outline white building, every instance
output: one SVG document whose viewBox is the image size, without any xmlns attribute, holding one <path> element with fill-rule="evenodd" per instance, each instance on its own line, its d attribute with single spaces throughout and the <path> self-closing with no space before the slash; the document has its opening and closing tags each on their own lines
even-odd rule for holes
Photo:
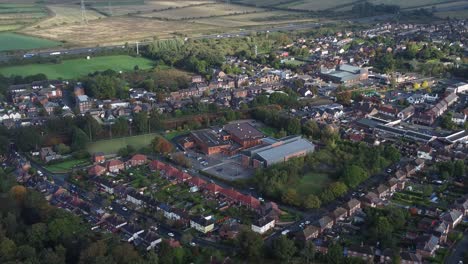
<svg viewBox="0 0 468 264">
<path fill-rule="evenodd" d="M 263 217 L 252 223 L 251 227 L 252 231 L 257 232 L 255 233 L 263 234 L 269 230 L 275 227 L 275 219 L 267 217 Z"/>
</svg>

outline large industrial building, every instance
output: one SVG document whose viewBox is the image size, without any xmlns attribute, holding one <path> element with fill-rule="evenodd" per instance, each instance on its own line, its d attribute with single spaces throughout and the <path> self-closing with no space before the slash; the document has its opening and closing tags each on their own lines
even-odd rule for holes
<svg viewBox="0 0 468 264">
<path fill-rule="evenodd" d="M 325 80 L 325 81 L 329 81 L 334 83 L 347 84 L 355 83 L 364 80 L 368 80 L 368 71 L 366 68 L 362 68 L 346 64 L 342 64 L 344 65 L 340 65 L 333 69 L 322 68 L 320 74 L 321 78 Z"/>
<path fill-rule="evenodd" d="M 242 161 L 242 166 L 256 168 L 263 167 L 267 167 L 277 163 L 284 162 L 292 158 L 304 156 L 314 151 L 315 149 L 315 145 L 307 140 L 299 136 L 290 136 L 292 137 L 287 137 L 277 140 L 270 138 L 264 139 L 264 144 L 260 146 L 254 147 L 246 150 L 241 153 Z"/>
<path fill-rule="evenodd" d="M 224 132 L 225 130 L 232 140 L 239 144 L 244 148 L 249 148 L 263 143 L 261 139 L 265 137 L 263 133 L 247 122 L 243 122 L 241 123 L 234 123 L 228 124 L 224 126 Z"/>
</svg>

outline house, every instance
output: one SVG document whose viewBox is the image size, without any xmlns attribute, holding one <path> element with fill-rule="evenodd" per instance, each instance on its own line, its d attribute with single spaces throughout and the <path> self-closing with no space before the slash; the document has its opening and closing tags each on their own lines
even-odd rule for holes
<svg viewBox="0 0 468 264">
<path fill-rule="evenodd" d="M 116 216 L 111 216 L 107 218 L 106 217 L 106 222 L 109 226 L 110 227 L 110 231 L 114 232 L 126 225 L 127 225 L 127 221 Z"/>
<path fill-rule="evenodd" d="M 80 96 L 76 96 L 76 104 L 80 112 L 80 113 L 84 113 L 88 111 L 92 108 L 92 102 L 87 95 L 78 95 Z"/>
<path fill-rule="evenodd" d="M 397 117 L 401 120 L 406 120 L 414 115 L 415 111 L 415 107 L 411 105 L 401 110 L 397 115 Z"/>
<path fill-rule="evenodd" d="M 455 201 L 455 205 L 454 205 L 456 209 L 462 212 L 464 216 L 467 216 L 468 214 L 468 196 L 466 196 L 461 198 L 460 198 Z"/>
<path fill-rule="evenodd" d="M 405 251 L 404 251 L 400 253 L 401 263 L 402 264 L 422 264 L 422 257 L 421 255 Z"/>
<path fill-rule="evenodd" d="M 150 162 L 149 165 L 148 165 L 151 171 L 160 171 L 165 169 L 166 166 L 167 165 L 162 162 L 157 160 L 154 160 Z"/>
<path fill-rule="evenodd" d="M 147 161 L 147 157 L 145 155 L 139 154 L 137 154 L 133 156 L 132 157 L 128 162 L 132 167 L 136 166 L 140 166 L 146 163 Z"/>
<path fill-rule="evenodd" d="M 435 252 L 439 247 L 439 240 L 436 236 L 432 235 L 424 235 L 420 237 L 419 237 L 417 242 L 416 249 L 416 254 L 418 254 L 424 257 L 433 257 L 435 253 Z"/>
<path fill-rule="evenodd" d="M 265 217 L 261 217 L 254 221 L 251 226 L 251 230 L 257 233 L 262 234 L 266 233 L 269 230 L 275 227 L 275 222 L 276 222 L 273 218 Z"/>
<path fill-rule="evenodd" d="M 198 217 L 193 217 L 190 221 L 190 227 L 204 234 L 211 232 L 214 228 L 214 221 L 212 217 L 211 216 L 207 217 L 206 217 L 196 216 Z"/>
<path fill-rule="evenodd" d="M 311 225 L 312 226 L 307 226 L 307 227 L 299 231 L 295 234 L 296 239 L 303 242 L 308 241 L 308 240 L 317 238 L 319 234 L 319 228 Z"/>
<path fill-rule="evenodd" d="M 104 178 L 97 177 L 93 179 L 96 183 L 98 188 L 110 194 L 114 194 L 114 187 L 111 181 L 108 180 Z"/>
<path fill-rule="evenodd" d="M 331 215 L 333 218 L 335 223 L 341 220 L 343 220 L 348 216 L 348 212 L 345 208 L 341 207 L 338 207 L 333 211 Z"/>
<path fill-rule="evenodd" d="M 318 220 L 318 226 L 320 230 L 321 233 L 325 231 L 327 229 L 332 228 L 334 223 L 333 219 L 328 216 L 324 216 Z"/>
<path fill-rule="evenodd" d="M 100 176 L 106 173 L 106 168 L 99 165 L 93 165 L 87 171 L 89 176 Z"/>
<path fill-rule="evenodd" d="M 430 160 L 432 160 L 432 148 L 430 146 L 426 145 L 425 145 L 418 148 L 417 153 L 417 157 L 421 159 Z"/>
<path fill-rule="evenodd" d="M 112 173 L 117 173 L 122 170 L 124 170 L 125 166 L 123 162 L 119 160 L 109 160 L 107 164 L 107 170 Z"/>
<path fill-rule="evenodd" d="M 240 224 L 236 221 L 226 221 L 221 227 L 219 231 L 219 234 L 221 238 L 226 239 L 236 239 L 241 230 L 241 228 Z"/>
<path fill-rule="evenodd" d="M 374 256 L 374 250 L 370 246 L 364 245 L 350 245 L 350 246 L 346 248 L 347 256 L 348 257 L 362 258 L 364 261 L 369 261 L 373 262 Z"/>
<path fill-rule="evenodd" d="M 157 245 L 162 242 L 162 239 L 156 232 L 152 231 L 148 231 L 144 232 L 144 235 L 140 236 L 141 239 L 147 251 L 148 251 L 155 248 L 156 246 Z"/>
<path fill-rule="evenodd" d="M 405 99 L 407 100 L 406 101 L 410 104 L 419 104 L 424 103 L 425 99 L 425 96 L 421 94 L 414 94 Z"/>
<path fill-rule="evenodd" d="M 104 163 L 105 161 L 105 154 L 102 152 L 98 152 L 93 154 L 92 159 L 93 163 Z"/>
<path fill-rule="evenodd" d="M 399 190 L 399 183 L 398 185 L 399 181 L 395 178 L 394 177 L 390 178 L 387 182 L 387 184 L 389 188 L 390 195 L 392 195 L 398 188 Z"/>
<path fill-rule="evenodd" d="M 344 206 L 344 207 L 347 211 L 348 216 L 350 216 L 354 215 L 355 212 L 360 209 L 361 205 L 361 202 L 358 200 L 354 198 L 353 198 L 347 202 Z"/>
<path fill-rule="evenodd" d="M 376 207 L 376 206 L 380 201 L 379 197 L 376 193 L 372 192 L 368 192 L 366 195 L 361 198 L 362 205 L 372 207 Z"/>
<path fill-rule="evenodd" d="M 380 199 L 384 198 L 385 197 L 389 194 L 389 187 L 384 184 L 381 184 L 377 187 L 376 192 L 377 194 Z"/>
<path fill-rule="evenodd" d="M 125 233 L 125 237 L 127 242 L 130 242 L 136 239 L 137 239 L 140 234 L 144 233 L 144 229 L 143 229 L 138 226 L 134 224 L 128 224 L 122 227 L 122 231 Z"/>
<path fill-rule="evenodd" d="M 144 203 L 145 197 L 141 194 L 133 190 L 129 192 L 128 191 L 126 198 L 127 201 L 132 203 L 138 206 L 142 206 Z"/>
<path fill-rule="evenodd" d="M 447 212 L 440 216 L 440 219 L 445 222 L 449 225 L 450 229 L 454 229 L 462 220 L 463 218 L 463 214 L 462 212 L 458 210 L 453 209 L 448 212 Z"/>
<path fill-rule="evenodd" d="M 452 115 L 452 121 L 456 124 L 461 126 L 466 122 L 467 118 L 467 117 L 466 113 L 462 112 L 457 112 Z"/>
<path fill-rule="evenodd" d="M 47 163 L 54 160 L 61 159 L 62 157 L 62 156 L 54 151 L 53 151 L 51 147 L 45 147 L 40 149 L 40 156 L 42 161 Z"/>
</svg>

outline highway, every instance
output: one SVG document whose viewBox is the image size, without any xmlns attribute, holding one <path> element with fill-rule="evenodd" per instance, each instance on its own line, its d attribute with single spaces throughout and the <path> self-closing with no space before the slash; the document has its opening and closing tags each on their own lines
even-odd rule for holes
<svg viewBox="0 0 468 264">
<path fill-rule="evenodd" d="M 7 62 L 13 59 L 28 59 L 38 57 L 52 57 L 66 55 L 83 55 L 85 56 L 106 51 L 122 50 L 128 48 L 135 48 L 137 44 L 134 42 L 128 42 L 128 46 L 123 45 L 113 45 L 98 47 L 88 47 L 64 49 L 51 49 L 36 51 L 33 50 L 29 51 L 22 51 L 15 54 L 10 54 L 0 53 L 0 62 Z M 218 34 L 212 34 L 195 37 L 188 39 L 216 39 L 248 36 L 253 33 L 262 33 L 286 31 L 291 31 L 315 28 L 322 26 L 318 23 L 306 23 L 304 24 L 290 24 L 283 26 L 274 27 L 266 29 L 252 30 L 244 30 L 235 32 Z M 146 46 L 152 43 L 154 41 L 138 42 L 138 46 Z"/>
</svg>

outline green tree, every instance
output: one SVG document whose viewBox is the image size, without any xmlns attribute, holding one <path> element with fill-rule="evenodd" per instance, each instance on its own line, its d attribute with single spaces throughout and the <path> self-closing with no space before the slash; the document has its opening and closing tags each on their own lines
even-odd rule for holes
<svg viewBox="0 0 468 264">
<path fill-rule="evenodd" d="M 255 260 L 259 260 L 263 255 L 263 241 L 262 237 L 258 234 L 248 229 L 243 229 L 239 234 L 236 240 L 236 244 L 239 249 L 239 253 L 241 257 L 244 257 L 251 261 Z"/>
<path fill-rule="evenodd" d="M 315 257 L 316 250 L 315 245 L 312 241 L 307 241 L 305 244 L 304 248 L 300 251 L 301 258 L 304 262 L 306 264 L 312 263 L 312 261 Z"/>
<path fill-rule="evenodd" d="M 351 188 L 354 188 L 362 182 L 367 179 L 369 175 L 368 174 L 366 170 L 365 170 L 361 167 L 357 165 L 350 165 L 352 166 L 347 166 L 344 168 L 343 175 L 343 179 L 346 184 Z"/>
<path fill-rule="evenodd" d="M 328 264 L 339 264 L 343 263 L 344 259 L 343 252 L 343 247 L 336 243 L 335 243 L 331 245 L 330 244 L 326 258 Z"/>
<path fill-rule="evenodd" d="M 289 239 L 285 236 L 280 236 L 280 237 L 273 241 L 272 250 L 273 255 L 275 258 L 287 263 L 288 263 L 297 250 L 293 241 Z"/>
<path fill-rule="evenodd" d="M 88 135 L 82 130 L 79 128 L 75 127 L 73 131 L 72 140 L 72 149 L 75 150 L 81 150 L 85 149 L 87 144 L 89 141 Z"/>
<path fill-rule="evenodd" d="M 140 134 L 143 133 L 147 133 L 148 131 L 148 114 L 145 112 L 142 112 L 134 114 L 134 118 L 133 122 L 135 126 L 136 132 Z"/>
<path fill-rule="evenodd" d="M 297 206 L 300 202 L 299 200 L 299 196 L 296 190 L 292 188 L 288 188 L 286 192 L 283 195 L 281 199 L 285 203 Z"/>
<path fill-rule="evenodd" d="M 5 237 L 0 242 L 0 260 L 6 262 L 14 259 L 14 258 L 16 254 L 16 246 L 15 242 Z"/>
<path fill-rule="evenodd" d="M 311 194 L 307 196 L 307 197 L 304 201 L 303 207 L 310 209 L 315 208 L 320 208 L 321 202 L 319 198 L 315 195 Z"/>
</svg>

